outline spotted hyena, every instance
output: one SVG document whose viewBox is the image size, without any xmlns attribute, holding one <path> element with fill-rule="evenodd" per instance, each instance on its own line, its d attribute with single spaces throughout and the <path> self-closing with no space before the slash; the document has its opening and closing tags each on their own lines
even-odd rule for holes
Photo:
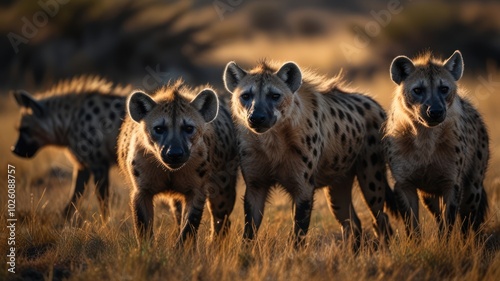
<svg viewBox="0 0 500 281">
<path fill-rule="evenodd" d="M 358 247 L 361 230 L 361 225 L 352 204 L 352 189 L 354 178 L 358 180 L 365 199 L 371 211 L 377 233 L 385 237 L 389 236 L 391 232 L 388 218 L 383 209 L 387 194 L 392 195 L 386 179 L 386 171 L 380 129 L 385 119 L 385 113 L 381 106 L 368 96 L 343 90 L 340 78 L 328 79 L 311 72 L 301 71 L 295 63 L 289 62 L 282 65 L 264 61 L 250 71 L 244 70 L 233 62 L 228 63 L 224 75 L 225 86 L 232 95 L 232 111 L 239 139 L 239 151 L 243 176 L 246 184 L 246 192 L 244 196 L 245 227 L 244 238 L 252 240 L 261 223 L 266 200 L 272 186 L 279 185 L 290 194 L 294 203 L 294 232 L 296 244 L 300 243 L 308 230 L 313 203 L 314 189 L 327 186 L 325 191 L 331 210 L 341 225 L 345 239 L 353 235 Z"/>
<path fill-rule="evenodd" d="M 435 217 L 442 231 L 444 226 L 454 224 L 458 213 L 463 221 L 462 229 L 465 233 L 471 226 L 476 231 L 484 220 L 488 206 L 486 194 L 483 186 L 483 182 L 489 158 L 488 135 L 483 121 L 479 113 L 464 96 L 457 84 L 463 73 L 463 60 L 461 52 L 457 51 L 445 61 L 437 60 L 428 53 L 413 61 L 403 55 L 395 58 L 391 66 L 391 78 L 398 86 L 392 106 L 392 110 L 385 129 L 385 143 L 391 170 L 395 180 L 395 193 L 401 213 L 405 219 L 408 233 L 419 232 L 418 223 L 418 195 L 426 207 Z"/>
<path fill-rule="evenodd" d="M 178 243 L 182 243 L 188 236 L 195 236 L 202 217 L 203 208 L 207 199 L 212 218 L 213 233 L 225 232 L 229 226 L 228 217 L 232 211 L 235 200 L 235 188 L 238 163 L 236 142 L 232 120 L 226 105 L 219 101 L 214 91 L 208 88 L 197 92 L 183 84 L 182 80 L 155 90 L 151 96 L 139 91 L 132 94 L 127 101 L 128 115 L 125 119 L 119 138 L 119 166 L 132 185 L 131 202 L 138 241 L 148 240 L 153 237 L 154 199 L 157 195 L 163 194 L 183 201 L 184 209 L 184 221 Z"/>
<path fill-rule="evenodd" d="M 132 90 L 125 87 L 117 86 L 99 77 L 82 76 L 61 82 L 47 91 L 33 96 L 24 90 L 15 91 L 13 95 L 21 110 L 21 119 L 19 127 L 19 136 L 17 142 L 12 148 L 13 153 L 21 157 L 31 158 L 43 147 L 51 145 L 55 146 L 66 147 L 74 163 L 74 191 L 70 203 L 66 206 L 64 214 L 68 215 L 73 213 L 78 200 L 83 194 L 85 186 L 92 174 L 97 188 L 102 212 L 104 218 L 108 218 L 108 211 L 109 183 L 108 174 L 110 167 L 116 163 L 116 146 L 118 133 L 125 113 L 125 104 L 126 94 Z"/>
</svg>

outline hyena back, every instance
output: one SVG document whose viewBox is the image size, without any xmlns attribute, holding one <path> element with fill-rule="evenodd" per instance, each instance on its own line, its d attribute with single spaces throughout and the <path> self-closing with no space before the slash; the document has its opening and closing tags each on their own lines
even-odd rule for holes
<svg viewBox="0 0 500 281">
<path fill-rule="evenodd" d="M 213 233 L 226 232 L 229 226 L 229 216 L 234 206 L 237 171 L 237 155 L 236 142 L 232 120 L 226 105 L 219 101 L 214 91 L 208 88 L 198 92 L 185 85 L 181 80 L 156 90 L 151 96 L 143 92 L 135 92 L 129 98 L 127 104 L 128 114 L 125 119 L 119 138 L 119 166 L 131 184 L 132 205 L 136 234 L 139 244 L 153 238 L 153 228 L 154 212 L 153 201 L 156 196 L 162 194 L 169 198 L 174 198 L 183 202 L 183 207 L 181 231 L 177 244 L 180 245 L 189 236 L 195 237 L 201 219 L 204 206 L 207 199 L 212 218 Z"/>
<path fill-rule="evenodd" d="M 488 204 L 483 182 L 488 163 L 489 153 L 488 136 L 484 122 L 476 109 L 462 94 L 457 83 L 463 72 L 463 57 L 457 50 L 448 60 L 442 61 L 433 58 L 430 54 L 426 54 L 413 61 L 403 56 L 395 58 L 391 66 L 391 78 L 398 85 L 392 107 L 392 111 L 385 129 L 385 143 L 391 171 L 395 180 L 395 192 L 401 213 L 405 219 L 408 234 L 414 233 L 419 234 L 418 219 L 418 199 L 419 195 L 426 207 L 435 217 L 442 231 L 445 226 L 452 226 L 458 214 L 463 221 L 462 229 L 465 233 L 471 226 L 475 231 L 484 222 Z"/>
<path fill-rule="evenodd" d="M 232 110 L 239 139 L 239 150 L 242 173 L 246 184 L 246 192 L 244 198 L 245 222 L 244 238 L 252 240 L 261 223 L 265 204 L 271 187 L 278 184 L 290 194 L 294 202 L 294 233 L 296 244 L 300 244 L 309 227 L 315 189 L 327 186 L 325 191 L 331 210 L 341 225 L 345 239 L 354 237 L 356 249 L 360 244 L 361 225 L 352 204 L 352 188 L 353 182 L 356 176 L 374 220 L 376 232 L 385 238 L 389 237 L 391 230 L 388 219 L 383 209 L 387 194 L 392 195 L 386 179 L 386 170 L 380 131 L 381 126 L 385 119 L 385 112 L 373 99 L 361 94 L 344 92 L 341 88 L 339 79 L 328 80 L 313 73 L 301 71 L 295 63 L 286 63 L 280 66 L 274 63 L 263 62 L 251 71 L 244 71 L 232 61 L 227 65 L 224 77 L 226 88 L 233 94 L 232 103 Z"/>
<path fill-rule="evenodd" d="M 82 76 L 57 84 L 45 93 L 38 93 L 34 96 L 22 90 L 16 91 L 12 94 L 21 109 L 21 120 L 19 126 L 19 136 L 17 142 L 12 148 L 13 153 L 23 158 L 32 158 L 42 147 L 53 145 L 67 148 L 74 164 L 74 172 L 73 179 L 74 191 L 70 203 L 65 207 L 64 215 L 70 215 L 75 211 L 75 207 L 83 193 L 90 176 L 93 175 L 97 190 L 102 214 L 104 219 L 108 219 L 109 175 L 109 168 L 117 162 L 116 149 L 117 136 L 125 113 L 125 98 L 130 89 L 126 87 L 116 86 L 109 82 L 97 77 Z"/>
</svg>

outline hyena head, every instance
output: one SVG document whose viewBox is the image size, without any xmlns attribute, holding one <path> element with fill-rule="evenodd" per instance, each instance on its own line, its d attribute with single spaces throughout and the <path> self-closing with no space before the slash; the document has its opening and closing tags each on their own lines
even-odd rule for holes
<svg viewBox="0 0 500 281">
<path fill-rule="evenodd" d="M 212 121 L 217 117 L 219 105 L 217 96 L 213 90 L 207 89 L 200 91 L 194 99 L 187 98 L 191 95 L 192 90 L 182 85 L 182 82 L 178 82 L 173 86 L 169 85 L 156 91 L 153 97 L 143 92 L 135 92 L 128 98 L 127 105 L 127 109 L 130 116 L 133 120 L 141 125 L 142 135 L 145 139 L 145 143 L 148 149 L 153 152 L 160 161 L 170 170 L 177 170 L 183 167 L 189 159 L 192 151 L 197 149 L 202 142 L 206 124 Z"/>
<path fill-rule="evenodd" d="M 264 133 L 271 128 L 282 119 L 287 118 L 290 114 L 295 94 L 302 84 L 302 73 L 298 66 L 292 62 L 288 62 L 284 64 L 277 70 L 271 67 L 264 62 L 254 69 L 248 72 L 239 67 L 235 62 L 229 62 L 226 67 L 224 74 L 224 81 L 226 89 L 233 94 L 232 104 L 233 108 L 233 115 L 247 127 L 256 133 Z"/>
<path fill-rule="evenodd" d="M 448 110 L 453 102 L 457 92 L 457 81 L 461 78 L 463 71 L 463 59 L 460 51 L 455 51 L 452 56 L 443 62 L 433 59 L 429 53 L 414 62 L 406 56 L 399 56 L 394 59 L 391 66 L 391 77 L 394 82 L 400 86 L 398 94 L 402 101 L 402 105 L 412 116 L 416 120 L 425 126 L 432 127 L 437 125 L 444 121 Z"/>
<path fill-rule="evenodd" d="M 21 109 L 21 120 L 18 127 L 19 133 L 18 139 L 15 145 L 11 149 L 13 153 L 21 157 L 29 158 L 33 157 L 40 148 L 54 142 L 53 129 L 51 125 L 49 113 L 42 101 L 38 101 L 27 92 L 22 90 L 18 90 L 13 93 L 14 98 Z"/>
</svg>

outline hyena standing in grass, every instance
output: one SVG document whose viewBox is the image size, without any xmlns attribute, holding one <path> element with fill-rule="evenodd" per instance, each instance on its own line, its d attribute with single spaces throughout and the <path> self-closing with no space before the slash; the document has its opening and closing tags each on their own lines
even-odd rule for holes
<svg viewBox="0 0 500 281">
<path fill-rule="evenodd" d="M 21 157 L 32 158 L 41 147 L 52 145 L 66 147 L 74 164 L 74 191 L 71 199 L 64 212 L 69 218 L 74 213 L 78 200 L 82 195 L 91 175 L 93 175 L 102 214 L 104 219 L 108 219 L 109 175 L 109 168 L 117 162 L 116 147 L 117 137 L 125 112 L 125 103 L 126 95 L 131 89 L 114 85 L 104 79 L 96 77 L 83 76 L 59 83 L 46 92 L 36 94 L 35 97 L 23 90 L 15 91 L 13 95 L 16 101 L 21 108 L 21 118 L 17 143 L 12 148 L 13 153 Z"/>
<path fill-rule="evenodd" d="M 451 226 L 459 213 L 462 221 L 462 229 L 465 233 L 471 226 L 476 231 L 484 221 L 488 206 L 487 199 L 483 184 L 489 156 L 488 137 L 484 122 L 476 109 L 464 97 L 457 84 L 463 73 L 463 60 L 460 52 L 456 51 L 450 58 L 443 62 L 434 58 L 428 53 L 413 61 L 403 55 L 395 58 L 391 66 L 391 78 L 398 86 L 392 106 L 392 110 L 385 129 L 385 141 L 390 167 L 395 180 L 395 191 L 399 207 L 406 222 L 408 234 L 419 233 L 418 220 L 418 195 L 426 207 L 435 217 L 442 233 L 445 226 Z"/>
<path fill-rule="evenodd" d="M 177 245 L 181 244 L 188 236 L 195 236 L 201 220 L 205 203 L 208 197 L 208 204 L 212 217 L 212 226 L 214 234 L 227 231 L 230 223 L 228 218 L 234 206 L 236 192 L 235 189 L 238 163 L 236 139 L 230 113 L 225 104 L 219 101 L 214 91 L 208 88 L 197 92 L 184 84 L 181 80 L 156 90 L 151 96 L 140 91 L 132 94 L 127 101 L 128 115 L 125 119 L 119 138 L 119 166 L 132 185 L 131 203 L 138 243 L 153 238 L 153 228 L 154 210 L 153 201 L 156 195 L 163 194 L 184 202 L 183 224 Z"/>
<path fill-rule="evenodd" d="M 352 203 L 352 185 L 356 176 L 372 215 L 377 235 L 388 238 L 392 231 L 386 214 L 383 209 L 387 194 L 392 195 L 386 179 L 386 164 L 384 157 L 380 129 L 386 114 L 379 104 L 367 96 L 342 90 L 339 78 L 327 79 L 310 72 L 302 72 L 295 63 L 289 62 L 280 66 L 274 63 L 263 62 L 250 71 L 245 71 L 232 61 L 225 67 L 224 80 L 227 90 L 233 94 L 232 110 L 239 139 L 239 149 L 242 173 L 247 186 L 244 201 L 245 223 L 244 238 L 252 239 L 261 224 L 265 205 L 271 187 L 279 184 L 290 194 L 294 203 L 294 235 L 296 245 L 300 244 L 309 227 L 315 189 L 327 186 L 325 193 L 329 201 L 329 207 L 341 225 L 344 239 L 354 238 L 356 250 L 360 246 L 361 225 Z"/>
</svg>

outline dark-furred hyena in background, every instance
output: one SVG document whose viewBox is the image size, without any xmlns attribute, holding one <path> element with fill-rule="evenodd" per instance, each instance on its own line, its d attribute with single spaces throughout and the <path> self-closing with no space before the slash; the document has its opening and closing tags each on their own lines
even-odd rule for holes
<svg viewBox="0 0 500 281">
<path fill-rule="evenodd" d="M 117 86 L 99 77 L 82 76 L 58 83 L 46 92 L 37 93 L 33 96 L 22 90 L 15 91 L 13 95 L 16 101 L 21 108 L 21 120 L 19 126 L 19 136 L 16 144 L 12 148 L 13 153 L 21 157 L 30 158 L 34 156 L 40 148 L 51 145 L 55 146 L 66 147 L 74 164 L 74 173 L 73 177 L 74 193 L 64 212 L 69 218 L 74 213 L 78 200 L 82 195 L 91 175 L 93 175 L 104 221 L 109 217 L 109 182 L 108 175 L 110 167 L 117 162 L 116 146 L 118 133 L 125 113 L 125 105 L 126 95 L 132 91 L 130 87 Z"/>
<path fill-rule="evenodd" d="M 194 90 L 185 85 L 181 80 L 154 90 L 151 96 L 139 91 L 132 94 L 127 101 L 128 112 L 121 130 L 118 143 L 119 159 L 119 166 L 131 184 L 131 202 L 137 239 L 139 243 L 150 240 L 153 236 L 154 198 L 161 195 L 183 201 L 184 206 L 181 230 L 177 245 L 182 244 L 188 236 L 195 236 L 201 220 L 205 203 L 207 199 L 212 218 L 212 229 L 214 234 L 225 233 L 230 225 L 229 216 L 233 209 L 236 195 L 236 181 L 238 164 L 236 139 L 230 113 L 227 107 L 211 89 Z"/>
<path fill-rule="evenodd" d="M 465 97 L 457 84 L 463 73 L 463 61 L 461 52 L 457 51 L 444 62 L 432 57 L 429 52 L 413 61 L 403 55 L 395 58 L 391 66 L 391 78 L 398 86 L 392 106 L 392 110 L 385 129 L 385 143 L 391 171 L 395 180 L 395 192 L 400 210 L 405 220 L 408 234 L 415 232 L 419 237 L 418 216 L 418 195 L 426 207 L 435 217 L 442 233 L 445 226 L 451 226 L 459 213 L 462 221 L 462 231 L 467 232 L 471 225 L 476 232 L 484 220 L 489 206 L 483 184 L 489 156 L 488 135 L 483 121 L 479 113 Z"/>
<path fill-rule="evenodd" d="M 361 224 L 352 205 L 352 186 L 356 176 L 373 218 L 376 233 L 385 239 L 391 235 L 391 228 L 387 216 L 384 212 L 384 205 L 392 193 L 386 179 L 386 163 L 384 159 L 380 128 L 386 117 L 382 106 L 366 95 L 344 91 L 338 78 L 328 79 L 307 71 L 302 72 L 295 63 L 289 62 L 282 65 L 270 62 L 262 62 L 252 70 L 246 71 L 231 61 L 226 67 L 224 80 L 227 90 L 233 94 L 232 109 L 238 135 L 242 174 L 246 183 L 246 192 L 244 198 L 245 223 L 244 238 L 252 239 L 261 224 L 265 205 L 271 187 L 278 184 L 290 194 L 294 203 L 294 232 L 296 245 L 300 244 L 309 227 L 315 189 L 327 186 L 325 193 L 329 201 L 329 206 L 342 227 L 345 240 L 353 236 L 355 249 L 360 247 Z"/>
</svg>

